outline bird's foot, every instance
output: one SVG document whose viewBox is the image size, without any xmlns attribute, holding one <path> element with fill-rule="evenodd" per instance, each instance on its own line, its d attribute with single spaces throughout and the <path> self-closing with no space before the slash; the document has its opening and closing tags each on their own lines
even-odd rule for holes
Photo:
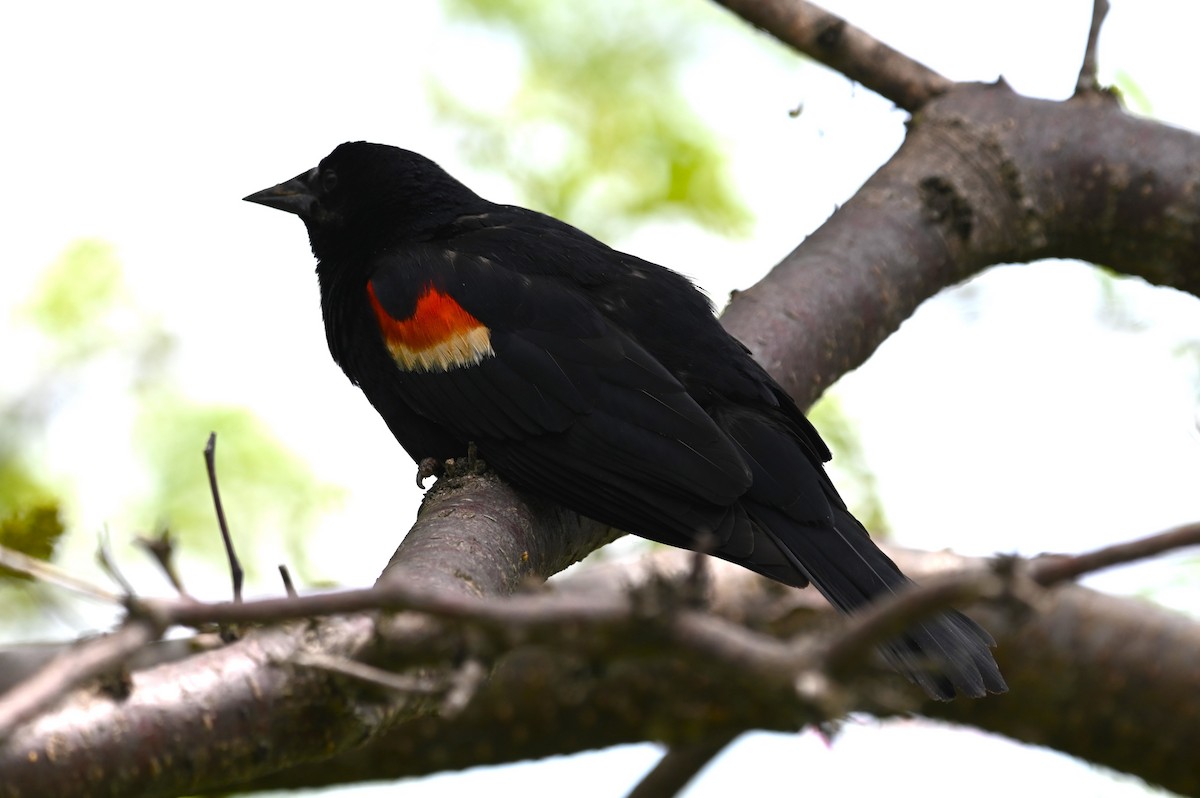
<svg viewBox="0 0 1200 798">
<path fill-rule="evenodd" d="M 475 442 L 469 442 L 466 457 L 447 459 L 444 464 L 446 476 L 463 476 L 481 474 L 487 470 L 486 462 L 480 457 Z"/>
<path fill-rule="evenodd" d="M 442 475 L 444 467 L 444 463 L 435 458 L 427 457 L 419 461 L 416 476 L 416 483 L 420 489 L 425 489 L 425 482 L 428 478 Z"/>
<path fill-rule="evenodd" d="M 477 446 L 474 441 L 468 442 L 467 467 L 470 472 L 476 474 L 481 473 L 487 469 L 486 463 L 479 455 Z"/>
</svg>

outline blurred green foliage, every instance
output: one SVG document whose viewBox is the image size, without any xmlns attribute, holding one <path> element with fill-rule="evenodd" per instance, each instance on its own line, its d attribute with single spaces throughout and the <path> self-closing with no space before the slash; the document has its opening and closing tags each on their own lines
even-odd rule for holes
<svg viewBox="0 0 1200 798">
<path fill-rule="evenodd" d="M 35 290 L 16 315 L 24 346 L 37 352 L 36 367 L 12 394 L 0 397 L 0 543 L 39 558 L 51 559 L 67 531 L 70 537 L 85 536 L 89 547 L 97 529 L 80 529 L 71 519 L 81 513 L 67 478 L 49 472 L 45 459 L 47 440 L 56 415 L 74 401 L 87 400 L 93 379 L 105 384 L 128 404 L 113 412 L 112 424 L 121 424 L 124 409 L 132 420 L 129 450 L 135 455 L 136 473 L 95 475 L 123 496 L 121 516 L 134 519 L 142 532 L 155 525 L 168 526 L 184 548 L 185 556 L 216 556 L 221 548 L 202 452 L 210 431 L 219 432 L 218 469 L 226 512 L 235 528 L 249 574 L 264 567 L 253 554 L 255 545 L 284 546 L 292 557 L 291 568 L 306 570 L 302 543 L 321 511 L 337 498 L 339 491 L 321 482 L 245 408 L 200 404 L 184 395 L 171 375 L 175 343 L 156 315 L 138 306 L 127 286 L 116 253 L 102 241 L 78 241 L 44 272 Z M 136 531 L 115 528 L 113 537 L 131 539 Z"/>
<path fill-rule="evenodd" d="M 306 464 L 273 438 L 259 419 L 241 407 L 197 404 L 170 386 L 146 394 L 134 429 L 134 441 L 154 480 L 139 504 L 145 516 L 152 513 L 192 550 L 199 548 L 214 556 L 224 553 L 202 454 L 209 430 L 216 432 L 215 461 L 224 512 L 240 550 L 247 540 L 280 539 L 287 550 L 289 567 L 310 583 L 322 577 L 308 560 L 303 543 L 318 515 L 341 497 L 339 488 L 319 482 Z M 252 557 L 244 564 L 249 574 L 274 568 L 274 561 L 255 563 Z"/>
<path fill-rule="evenodd" d="M 635 0 L 565 3 L 548 0 L 446 0 L 444 5 L 452 19 L 506 34 L 514 39 L 525 68 L 519 86 L 498 113 L 471 108 L 442 83 L 432 84 L 433 102 L 444 117 L 464 131 L 464 145 L 473 162 L 501 171 L 519 187 L 527 204 L 607 238 L 651 217 L 683 218 L 724 233 L 747 232 L 752 217 L 737 198 L 720 141 L 691 108 L 679 75 L 690 57 L 688 42 L 695 39 L 697 27 L 711 19 L 680 3 L 641 4 Z"/>
<path fill-rule="evenodd" d="M 833 460 L 826 466 L 851 511 L 876 539 L 886 539 L 891 531 L 884 507 L 879 499 L 875 474 L 870 467 L 853 421 L 847 415 L 835 386 L 823 394 L 806 414 L 820 432 L 833 454 Z"/>
<path fill-rule="evenodd" d="M 41 275 L 38 287 L 26 306 L 24 315 L 46 336 L 60 346 L 88 343 L 104 330 L 105 324 L 117 307 L 127 301 L 121 266 L 111 248 L 103 242 L 95 240 L 82 240 L 74 244 Z"/>
<path fill-rule="evenodd" d="M 65 530 L 60 517 L 60 510 L 55 502 L 30 505 L 18 511 L 0 518 L 0 545 L 39 560 L 50 560 Z M 24 580 L 30 578 L 0 565 L 0 581 L 8 579 Z"/>
<path fill-rule="evenodd" d="M 1114 76 L 1114 85 L 1119 91 L 1121 99 L 1127 108 L 1140 115 L 1150 117 L 1154 115 L 1153 107 L 1148 95 L 1139 83 L 1127 72 L 1119 69 Z"/>
</svg>

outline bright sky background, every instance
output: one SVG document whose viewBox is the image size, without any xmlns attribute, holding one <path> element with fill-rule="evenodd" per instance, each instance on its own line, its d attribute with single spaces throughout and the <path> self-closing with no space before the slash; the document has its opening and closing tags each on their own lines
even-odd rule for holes
<svg viewBox="0 0 1200 798">
<path fill-rule="evenodd" d="M 240 202 L 240 197 L 309 168 L 340 141 L 369 138 L 425 152 L 493 200 L 515 199 L 502 180 L 466 167 L 427 107 L 426 83 L 433 75 L 464 95 L 484 98 L 515 85 L 520 56 L 500 41 L 444 25 L 434 3 L 350 2 L 337 5 L 281 1 L 253 3 L 8 3 L 0 11 L 6 186 L 0 197 L 0 353 L 0 390 L 12 390 L 32 366 L 3 319 L 70 242 L 91 235 L 113 243 L 140 305 L 157 308 L 182 345 L 179 373 L 196 397 L 250 406 L 325 479 L 347 487 L 347 500 L 312 543 L 315 558 L 345 584 L 371 581 L 416 511 L 411 465 L 366 403 L 327 358 L 308 243 L 296 219 Z M 863 441 L 896 537 L 902 544 L 975 553 L 1083 550 L 1200 518 L 1200 437 L 1197 433 L 1199 312 L 1195 298 L 1129 281 L 1120 288 L 1120 325 L 1102 321 L 1104 288 L 1094 273 L 1076 263 L 1000 269 L 927 303 L 869 363 L 838 386 Z M 727 141 L 742 196 L 759 220 L 752 236 L 728 242 L 683 225 L 652 225 L 615 244 L 694 276 L 720 305 L 731 288 L 748 286 L 814 228 L 891 154 L 903 136 L 903 113 L 825 69 L 769 55 L 752 36 L 713 36 L 693 42 L 700 57 L 686 77 L 698 109 Z M 797 792 L 864 794 L 909 784 L 929 795 L 1007 796 L 1020 790 L 1112 796 L 1142 795 L 1139 785 L 1112 780 L 1064 757 L 929 724 L 864 722 L 828 747 L 813 735 L 756 735 L 726 755 L 689 795 L 721 796 L 754 783 Z M 985 2 L 956 0 L 842 0 L 827 7 L 955 80 L 994 80 L 1000 73 L 1023 94 L 1063 99 L 1073 88 L 1087 28 L 1091 0 Z M 1168 0 L 1114 0 L 1101 45 L 1102 80 L 1124 71 L 1146 92 L 1157 118 L 1200 131 L 1200 109 L 1181 63 L 1200 27 L 1200 6 Z M 78 524 L 123 528 L 119 477 L 130 428 L 117 412 L 123 400 L 101 382 L 58 421 L 47 449 L 52 468 L 83 490 Z M 579 758 L 437 778 L 403 787 L 409 796 L 515 791 L 555 795 L 560 776 L 582 797 L 621 795 L 658 756 L 653 746 L 639 746 Z M 1165 601 L 1195 608 L 1196 594 L 1177 565 L 1147 565 L 1095 581 L 1112 590 L 1153 588 Z"/>
</svg>

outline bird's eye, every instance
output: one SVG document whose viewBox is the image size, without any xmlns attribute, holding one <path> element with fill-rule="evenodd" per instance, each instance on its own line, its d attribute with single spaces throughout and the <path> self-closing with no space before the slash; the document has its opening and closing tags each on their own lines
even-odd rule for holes
<svg viewBox="0 0 1200 798">
<path fill-rule="evenodd" d="M 338 178 L 336 173 L 331 169 L 324 169 L 321 174 L 321 186 L 323 193 L 328 193 L 334 190 L 337 184 Z"/>
</svg>

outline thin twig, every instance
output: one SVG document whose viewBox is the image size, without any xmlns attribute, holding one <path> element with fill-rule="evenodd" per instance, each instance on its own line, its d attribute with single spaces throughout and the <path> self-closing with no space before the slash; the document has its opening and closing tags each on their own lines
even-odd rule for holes
<svg viewBox="0 0 1200 798">
<path fill-rule="evenodd" d="M 228 556 L 233 585 L 233 598 L 235 603 L 241 603 L 244 573 L 236 554 L 220 497 L 217 480 L 215 465 L 215 454 L 216 432 L 211 432 L 204 451 L 205 461 L 214 505 L 225 548 Z"/>
<path fill-rule="evenodd" d="M 125 598 L 107 589 L 73 576 L 52 564 L 0 545 L 0 565 L 48 584 L 53 585 L 114 604 L 121 604 Z"/>
<path fill-rule="evenodd" d="M 174 562 L 174 541 L 166 528 L 156 537 L 138 536 L 134 542 L 150 554 L 170 583 L 180 596 L 187 598 L 189 594 L 184 587 Z"/>
<path fill-rule="evenodd" d="M 671 798 L 684 789 L 700 771 L 712 761 L 736 739 L 737 735 L 732 734 L 716 737 L 711 740 L 687 745 L 672 746 L 657 763 L 628 794 L 626 798 Z"/>
<path fill-rule="evenodd" d="M 317 668 L 353 678 L 359 681 L 403 693 L 435 694 L 444 691 L 444 685 L 433 679 L 394 673 L 342 657 L 331 656 L 315 652 L 303 652 L 293 656 L 292 661 L 303 666 Z"/>
<path fill-rule="evenodd" d="M 600 602 L 595 596 L 550 593 L 519 595 L 499 600 L 483 600 L 464 595 L 431 591 L 401 580 L 392 580 L 371 588 L 346 590 L 287 598 L 271 598 L 242 603 L 142 599 L 137 605 L 174 624 L 199 628 L 208 624 L 267 623 L 374 610 L 410 610 L 449 620 L 468 620 L 487 625 L 532 628 L 572 622 L 602 624 L 620 622 L 633 610 L 629 597 Z M 984 570 L 959 573 L 928 581 L 898 595 L 896 600 L 880 603 L 852 617 L 851 623 L 873 646 L 923 615 L 1005 589 L 1003 576 Z M 1044 586 L 1109 566 L 1158 555 L 1173 549 L 1197 544 L 1200 523 L 1172 530 L 1132 543 L 1120 544 L 1071 558 L 1033 561 L 1030 565 L 1030 578 Z"/>
<path fill-rule="evenodd" d="M 132 585 L 124 576 L 117 565 L 115 559 L 111 553 L 110 540 L 107 528 L 105 528 L 100 535 L 96 555 L 96 560 L 103 570 L 122 590 L 126 597 L 131 598 L 136 595 Z"/>
<path fill-rule="evenodd" d="M 280 564 L 278 568 L 284 587 L 286 595 L 290 598 L 296 598 L 298 594 L 295 587 L 289 570 L 285 564 Z"/>
<path fill-rule="evenodd" d="M 886 45 L 843 19 L 805 0 L 717 0 L 721 5 L 800 52 L 872 90 L 908 111 L 916 111 L 932 98 L 949 90 L 955 84 L 941 74 Z"/>
<path fill-rule="evenodd" d="M 1094 0 L 1092 17 L 1086 46 L 1075 92 L 1076 96 L 1098 91 L 1100 87 L 1097 79 L 1098 61 L 1098 42 L 1103 22 L 1109 10 L 1109 0 Z"/>
<path fill-rule="evenodd" d="M 1190 523 L 1136 540 L 1111 545 L 1089 552 L 1072 556 L 1046 556 L 1034 560 L 1030 566 L 1030 576 L 1037 583 L 1046 587 L 1111 567 L 1149 558 L 1181 548 L 1200 545 L 1200 523 Z"/>
<path fill-rule="evenodd" d="M 241 624 L 281 622 L 329 615 L 378 610 L 398 611 L 409 610 L 451 620 L 468 620 L 487 625 L 546 626 L 574 620 L 586 623 L 603 623 L 621 619 L 629 613 L 629 600 L 602 602 L 591 596 L 547 593 L 516 596 L 500 600 L 486 600 L 462 594 L 430 590 L 394 580 L 370 588 L 352 589 L 287 598 L 267 598 L 240 603 L 163 599 L 141 599 L 136 604 L 138 609 L 182 626 L 201 627 L 211 624 Z"/>
</svg>

